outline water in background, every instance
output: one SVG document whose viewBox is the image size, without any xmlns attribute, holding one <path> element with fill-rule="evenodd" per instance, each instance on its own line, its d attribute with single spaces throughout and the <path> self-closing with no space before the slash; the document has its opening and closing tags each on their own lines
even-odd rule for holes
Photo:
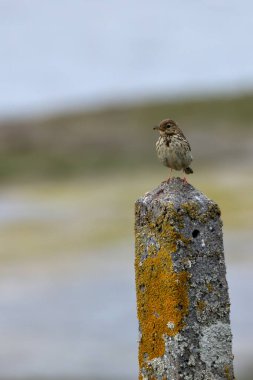
<svg viewBox="0 0 253 380">
<path fill-rule="evenodd" d="M 42 264 L 14 267 L 1 275 L 0 288 L 2 295 L 0 301 L 1 316 L 0 333 L 4 345 L 0 345 L 0 379 L 41 377 L 46 378 L 63 377 L 89 379 L 136 379 L 138 370 L 137 357 L 137 327 L 133 264 L 133 246 L 127 244 L 96 254 L 92 257 L 82 257 L 59 261 L 53 265 Z M 232 306 L 233 351 L 235 355 L 235 371 L 241 375 L 250 363 L 252 353 L 253 309 L 250 300 L 253 286 L 252 267 L 239 267 L 231 264 L 228 268 L 228 276 Z"/>
</svg>

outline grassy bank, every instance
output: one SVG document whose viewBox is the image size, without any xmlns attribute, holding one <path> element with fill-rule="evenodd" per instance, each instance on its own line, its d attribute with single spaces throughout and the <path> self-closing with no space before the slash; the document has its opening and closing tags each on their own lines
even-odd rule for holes
<svg viewBox="0 0 253 380">
<path fill-rule="evenodd" d="M 0 123 L 0 180 L 28 178 L 59 178 L 90 175 L 94 174 L 94 170 L 98 173 L 121 170 L 134 169 L 142 167 L 155 167 L 155 156 L 153 148 L 156 136 L 151 127 L 158 123 L 161 119 L 169 116 L 179 122 L 192 145 L 194 156 L 204 165 L 212 163 L 218 159 L 223 160 L 239 158 L 243 160 L 252 149 L 251 145 L 253 118 L 253 94 L 230 97 L 181 101 L 139 104 L 134 106 L 115 107 L 89 112 L 83 112 L 64 114 L 49 118 L 5 123 Z"/>
</svg>

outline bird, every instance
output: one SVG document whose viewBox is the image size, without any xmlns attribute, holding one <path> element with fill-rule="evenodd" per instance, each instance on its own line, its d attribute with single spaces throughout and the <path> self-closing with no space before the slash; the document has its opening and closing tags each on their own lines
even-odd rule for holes
<svg viewBox="0 0 253 380">
<path fill-rule="evenodd" d="M 183 170 L 185 174 L 190 174 L 194 173 L 190 165 L 193 159 L 190 145 L 188 141 L 181 130 L 176 122 L 169 118 L 161 121 L 159 125 L 152 128 L 159 131 L 159 137 L 156 143 L 156 149 L 157 155 L 162 164 L 170 168 L 172 174 L 172 170 Z M 184 181 L 187 182 L 186 178 L 184 176 Z"/>
</svg>

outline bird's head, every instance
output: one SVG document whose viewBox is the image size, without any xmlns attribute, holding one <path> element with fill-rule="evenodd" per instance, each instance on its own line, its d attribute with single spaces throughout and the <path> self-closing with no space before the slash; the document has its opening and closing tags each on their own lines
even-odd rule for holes
<svg viewBox="0 0 253 380">
<path fill-rule="evenodd" d="M 165 119 L 160 122 L 159 126 L 156 126 L 152 129 L 157 130 L 160 132 L 160 135 L 170 134 L 173 131 L 178 128 L 177 124 L 171 119 Z"/>
</svg>

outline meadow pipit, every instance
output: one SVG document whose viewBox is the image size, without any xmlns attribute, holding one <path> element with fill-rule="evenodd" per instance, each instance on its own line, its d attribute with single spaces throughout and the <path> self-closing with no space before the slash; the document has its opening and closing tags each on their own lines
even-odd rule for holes
<svg viewBox="0 0 253 380">
<path fill-rule="evenodd" d="M 153 128 L 153 129 L 158 130 L 160 135 L 156 144 L 156 149 L 158 157 L 162 164 L 168 167 L 172 169 L 179 170 L 183 170 L 187 174 L 193 173 L 193 171 L 189 165 L 190 165 L 193 159 L 191 152 L 191 148 L 188 141 L 181 130 L 178 126 L 172 119 L 166 119 L 161 121 L 160 125 Z"/>
</svg>

